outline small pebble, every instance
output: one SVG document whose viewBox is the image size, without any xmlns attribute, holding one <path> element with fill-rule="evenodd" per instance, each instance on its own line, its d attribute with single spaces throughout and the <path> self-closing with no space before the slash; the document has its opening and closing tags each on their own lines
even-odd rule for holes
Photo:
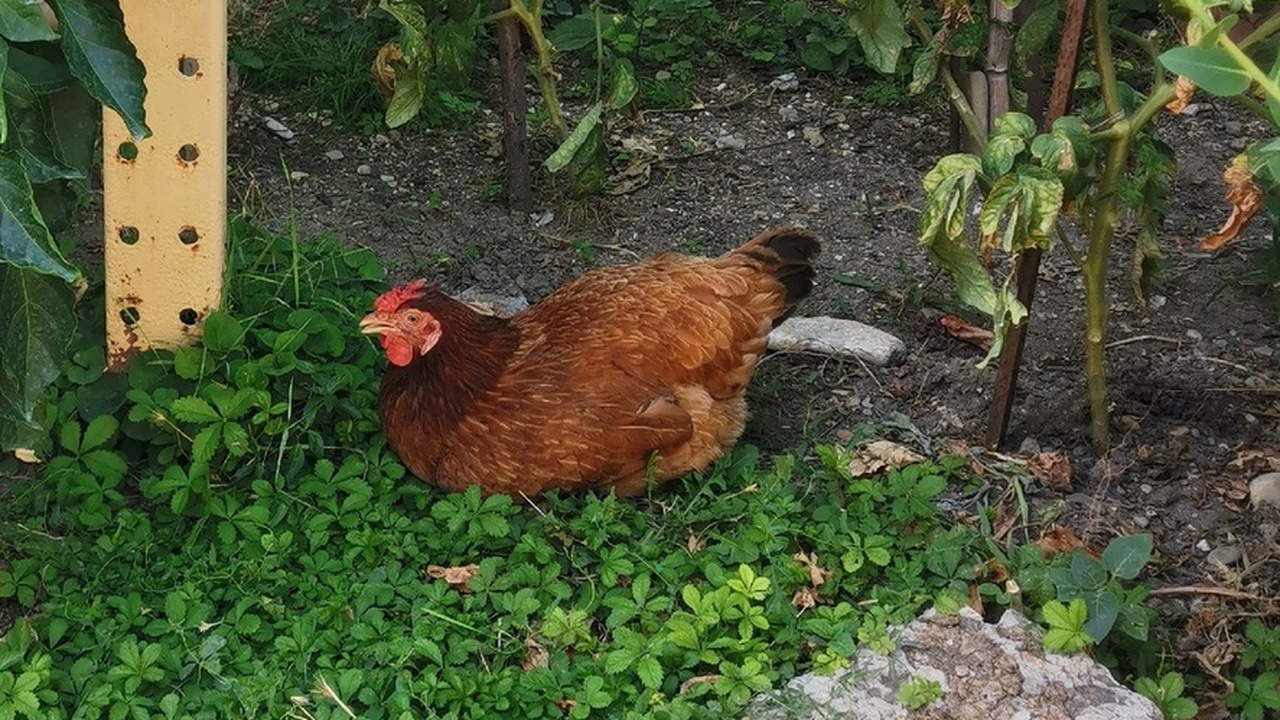
<svg viewBox="0 0 1280 720">
<path fill-rule="evenodd" d="M 722 149 L 743 150 L 747 147 L 745 139 L 731 135 L 724 135 L 716 139 L 716 147 Z"/>
<path fill-rule="evenodd" d="M 326 158 L 332 161 L 336 161 L 341 160 L 345 157 L 344 153 L 340 150 L 334 149 L 335 150 L 330 150 L 325 153 Z"/>
<path fill-rule="evenodd" d="M 396 178 L 392 175 L 386 174 L 382 174 L 384 175 L 380 175 L 380 179 L 384 182 L 389 184 L 393 184 L 396 182 Z"/>
<path fill-rule="evenodd" d="M 1135 516 L 1131 522 L 1136 526 L 1142 528 L 1146 528 L 1149 524 L 1150 520 L 1146 517 L 1142 516 Z"/>
<path fill-rule="evenodd" d="M 356 169 L 357 174 L 362 175 L 369 175 L 372 173 L 372 169 L 369 165 L 365 164 L 360 164 Z"/>
<path fill-rule="evenodd" d="M 1139 489 L 1145 494 L 1150 494 L 1154 488 L 1150 484 L 1146 483 L 1139 484 Z"/>
<path fill-rule="evenodd" d="M 1274 349 L 1269 346 L 1264 345 L 1260 345 L 1253 348 L 1254 354 L 1264 357 L 1271 357 L 1274 353 Z"/>
<path fill-rule="evenodd" d="M 778 107 L 778 114 L 783 123 L 788 124 L 797 124 L 800 120 L 799 113 L 795 108 L 789 105 Z"/>
<path fill-rule="evenodd" d="M 264 117 L 262 120 L 265 127 L 282 139 L 287 140 L 293 139 L 295 135 L 293 131 L 283 124 L 272 117 Z"/>
<path fill-rule="evenodd" d="M 780 91 L 794 91 L 798 89 L 799 85 L 797 77 L 794 72 L 788 72 L 777 77 L 770 83 L 770 87 Z"/>
<path fill-rule="evenodd" d="M 1206 553 L 1210 551 L 1210 545 L 1206 539 L 1202 539 L 1195 544 L 1195 548 L 1200 551 Z"/>
<path fill-rule="evenodd" d="M 802 131 L 803 138 L 813 147 L 820 147 L 826 143 L 819 128 L 814 126 L 805 126 Z"/>
<path fill-rule="evenodd" d="M 1036 454 L 1041 452 L 1041 446 L 1035 438 L 1028 437 L 1023 439 L 1019 446 L 1018 451 L 1019 454 L 1028 455 Z"/>
<path fill-rule="evenodd" d="M 1239 135 L 1243 130 L 1243 126 L 1241 122 L 1237 121 L 1225 121 L 1223 127 L 1226 132 L 1233 135 Z"/>
<path fill-rule="evenodd" d="M 1203 339 L 1202 333 L 1197 330 L 1193 329 L 1189 329 L 1185 333 L 1188 338 L 1194 342 L 1198 342 Z"/>
<path fill-rule="evenodd" d="M 659 81 L 666 81 L 672 79 L 672 73 L 666 70 L 660 70 L 655 73 L 655 79 Z"/>
<path fill-rule="evenodd" d="M 297 181 L 305 178 L 310 176 L 310 174 L 302 171 L 295 170 L 290 172 L 290 179 L 293 181 Z"/>
<path fill-rule="evenodd" d="M 1206 558 L 1206 562 L 1212 567 L 1218 565 L 1229 566 L 1237 564 L 1242 558 L 1242 552 L 1238 547 L 1231 545 L 1226 545 L 1215 548 L 1209 552 Z"/>
</svg>

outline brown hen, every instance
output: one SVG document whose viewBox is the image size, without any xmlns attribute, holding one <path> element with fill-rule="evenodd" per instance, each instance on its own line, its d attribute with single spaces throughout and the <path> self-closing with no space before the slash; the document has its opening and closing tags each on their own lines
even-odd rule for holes
<svg viewBox="0 0 1280 720">
<path fill-rule="evenodd" d="M 364 333 L 379 335 L 390 364 L 382 380 L 378 410 L 389 444 L 411 472 L 425 480 L 455 492 L 477 484 L 483 492 L 534 495 L 550 490 L 608 489 L 625 496 L 708 465 L 739 439 L 748 416 L 744 391 L 766 347 L 767 334 L 811 289 L 819 243 L 810 231 L 788 227 L 771 230 L 714 259 L 667 253 L 634 265 L 596 269 L 565 285 L 535 305 L 507 319 L 482 313 L 418 281 L 387 291 L 360 324 Z"/>
</svg>

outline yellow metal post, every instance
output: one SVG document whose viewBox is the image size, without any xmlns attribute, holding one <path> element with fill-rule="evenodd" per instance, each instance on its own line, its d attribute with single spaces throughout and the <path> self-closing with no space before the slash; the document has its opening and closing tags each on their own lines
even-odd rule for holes
<svg viewBox="0 0 1280 720">
<path fill-rule="evenodd" d="M 114 111 L 104 110 L 104 205 L 107 354 L 110 368 L 122 370 L 134 354 L 146 348 L 175 348 L 193 343 L 200 335 L 203 319 L 221 304 L 225 253 L 227 196 L 226 109 L 226 0 L 120 0 L 126 31 L 146 69 L 146 120 L 154 134 L 140 142 L 133 139 Z"/>
</svg>

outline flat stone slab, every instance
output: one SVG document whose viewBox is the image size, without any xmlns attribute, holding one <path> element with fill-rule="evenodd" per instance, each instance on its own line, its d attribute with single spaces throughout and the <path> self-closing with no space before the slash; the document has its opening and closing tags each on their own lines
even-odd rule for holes
<svg viewBox="0 0 1280 720">
<path fill-rule="evenodd" d="M 897 365 L 906 359 L 907 351 L 905 343 L 894 335 L 856 321 L 825 316 L 813 317 L 790 317 L 772 331 L 768 340 L 769 349 L 777 351 L 806 351 L 841 357 L 856 357 L 869 364 L 880 366 Z"/>
<path fill-rule="evenodd" d="M 1041 630 L 1016 611 L 1008 610 L 996 624 L 987 623 L 967 606 L 954 616 L 929 610 L 908 626 L 890 629 L 889 636 L 896 648 L 888 655 L 881 655 L 866 646 L 860 647 L 848 667 L 831 676 L 807 675 L 795 678 L 783 688 L 757 697 L 744 717 L 748 720 L 822 720 L 852 718 L 859 720 L 1162 720 L 1162 713 L 1150 700 L 1119 684 L 1103 666 L 1086 655 L 1049 653 L 1043 649 Z M 936 683 L 934 698 L 923 707 L 909 710 L 898 698 L 904 683 Z"/>
</svg>

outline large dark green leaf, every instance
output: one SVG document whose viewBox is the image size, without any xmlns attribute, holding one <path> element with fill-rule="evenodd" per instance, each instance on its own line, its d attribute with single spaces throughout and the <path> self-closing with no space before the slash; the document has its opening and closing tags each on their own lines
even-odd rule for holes
<svg viewBox="0 0 1280 720">
<path fill-rule="evenodd" d="M 906 24 L 896 0 L 868 0 L 862 8 L 849 14 L 848 22 L 871 66 L 882 73 L 891 74 L 895 72 L 897 60 L 902 50 L 910 45 L 911 41 L 905 30 Z"/>
<path fill-rule="evenodd" d="M 0 265 L 5 263 L 58 277 L 67 282 L 79 278 L 80 272 L 65 260 L 57 249 L 36 205 L 32 188 L 22 163 L 13 153 L 0 153 Z"/>
<path fill-rule="evenodd" d="M 585 48 L 595 42 L 596 36 L 596 21 L 593 13 L 588 12 L 562 21 L 547 33 L 547 38 L 558 52 L 571 52 Z"/>
<path fill-rule="evenodd" d="M 35 105 L 26 107 L 13 114 L 13 129 L 16 133 L 18 150 L 28 174 L 29 181 L 34 185 L 65 179 L 80 180 L 85 179 L 85 172 L 70 167 L 62 158 L 48 132 L 52 127 L 45 103 L 38 101 Z"/>
<path fill-rule="evenodd" d="M 8 44 L 0 40 L 0 145 L 4 144 L 7 138 L 8 130 L 8 126 L 6 106 L 6 93 L 3 91 L 4 81 L 8 71 Z"/>
<path fill-rule="evenodd" d="M 11 46 L 9 50 L 9 65 L 10 79 L 20 78 L 31 91 L 38 94 L 50 93 L 74 84 L 74 79 L 65 63 L 53 61 L 32 53 L 21 47 Z"/>
<path fill-rule="evenodd" d="M 57 376 L 68 344 L 75 332 L 74 295 L 69 285 L 57 277 L 9 265 L 0 265 L 0 415 L 29 424 L 33 424 L 35 410 L 42 392 Z"/>
<path fill-rule="evenodd" d="M 98 104 L 81 86 L 73 85 L 47 97 L 45 101 L 46 116 L 48 120 L 47 135 L 59 160 L 75 171 L 80 179 L 89 177 L 95 161 L 95 145 L 101 134 L 101 115 Z"/>
<path fill-rule="evenodd" d="M 118 113 L 133 136 L 139 139 L 149 136 L 150 131 L 146 124 L 143 103 L 146 93 L 144 84 L 145 68 L 137 58 L 134 47 L 126 35 L 121 20 L 109 13 L 100 3 L 89 0 L 57 0 L 56 9 L 63 34 L 62 47 L 73 75 L 83 83 L 92 96 Z"/>
<path fill-rule="evenodd" d="M 56 40 L 58 36 L 52 29 L 43 14 L 38 0 L 0 0 L 0 36 L 12 42 L 27 42 Z"/>
</svg>

